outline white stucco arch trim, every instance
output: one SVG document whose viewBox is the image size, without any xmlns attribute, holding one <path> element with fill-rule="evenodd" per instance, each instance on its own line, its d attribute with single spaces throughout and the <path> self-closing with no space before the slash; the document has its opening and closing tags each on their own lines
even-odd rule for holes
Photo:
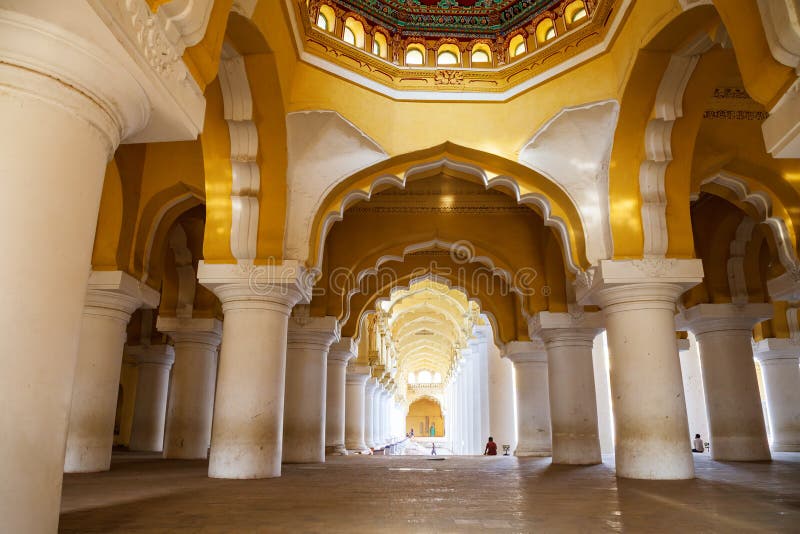
<svg viewBox="0 0 800 534">
<path fill-rule="evenodd" d="M 550 200 L 544 195 L 537 193 L 521 194 L 519 186 L 514 178 L 506 175 L 496 175 L 476 166 L 453 161 L 444 157 L 435 161 L 411 166 L 404 173 L 379 175 L 372 183 L 368 192 L 358 190 L 352 191 L 345 196 L 338 211 L 329 212 L 323 218 L 322 233 L 317 252 L 317 262 L 312 268 L 320 272 L 326 239 L 334 223 L 342 220 L 345 212 L 350 206 L 360 201 L 369 201 L 377 188 L 385 185 L 405 189 L 408 179 L 418 174 L 428 173 L 440 169 L 446 169 L 470 175 L 479 179 L 487 190 L 503 186 L 514 192 L 514 197 L 518 205 L 529 205 L 537 208 L 543 219 L 545 226 L 554 228 L 563 246 L 566 269 L 576 275 L 580 270 L 574 259 L 573 250 L 565 220 L 553 215 Z M 307 245 L 312 238 L 310 225 L 306 230 L 306 238 L 303 242 Z M 307 252 L 303 252 L 303 257 L 295 259 L 307 260 Z M 581 228 L 575 231 L 585 231 Z"/>
</svg>

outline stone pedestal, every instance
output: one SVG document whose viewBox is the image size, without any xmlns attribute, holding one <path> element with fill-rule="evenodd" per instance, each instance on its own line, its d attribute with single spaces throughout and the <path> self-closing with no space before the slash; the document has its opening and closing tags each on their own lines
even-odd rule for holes
<svg viewBox="0 0 800 534">
<path fill-rule="evenodd" d="M 287 352 L 286 386 L 285 395 L 283 434 L 283 463 L 304 463 L 325 462 L 325 434 L 327 361 L 329 346 L 340 338 L 339 326 L 335 317 L 292 317 L 289 322 Z"/>
<path fill-rule="evenodd" d="M 376 448 L 374 428 L 374 412 L 375 398 L 377 386 L 377 380 L 373 378 L 369 378 L 365 385 L 365 443 L 368 448 Z"/>
<path fill-rule="evenodd" d="M 800 369 L 798 365 L 798 354 L 800 354 L 800 345 L 793 339 L 768 338 L 758 342 L 755 347 L 755 353 L 761 367 L 766 393 L 772 440 L 772 450 L 779 452 L 800 452 Z"/>
<path fill-rule="evenodd" d="M 281 471 L 287 327 L 290 310 L 300 300 L 310 298 L 302 267 L 293 261 L 277 265 L 249 267 L 200 262 L 197 278 L 220 298 L 224 312 L 223 333 L 216 393 L 208 475 L 213 478 L 249 479 L 280 476 Z"/>
<path fill-rule="evenodd" d="M 772 304 L 735 305 L 731 304 L 701 304 L 684 311 L 678 318 L 679 326 L 685 326 L 695 334 L 699 350 L 708 419 L 712 458 L 718 460 L 740 461 L 755 460 L 770 460 L 770 455 L 752 351 L 752 327 L 772 315 Z"/>
<path fill-rule="evenodd" d="M 552 449 L 550 412 L 548 390 L 548 372 L 547 355 L 543 344 L 538 341 L 525 342 L 516 341 L 507 343 L 504 356 L 513 362 L 515 371 L 515 385 L 517 401 L 517 447 L 514 452 L 515 456 L 551 456 Z"/>
<path fill-rule="evenodd" d="M 215 388 L 216 384 L 218 352 L 222 331 L 222 324 L 219 320 L 211 318 L 178 318 L 158 317 L 157 329 L 168 334 L 174 345 L 175 361 L 172 371 L 172 378 L 167 413 L 163 454 L 165 458 L 188 459 L 206 459 L 210 445 Z"/>
<path fill-rule="evenodd" d="M 346 383 L 346 375 L 347 363 L 357 355 L 357 347 L 351 338 L 343 338 L 338 342 L 333 344 L 328 351 L 327 374 L 325 444 L 326 454 L 336 454 L 343 455 L 347 453 L 345 446 Z"/>
<path fill-rule="evenodd" d="M 364 397 L 366 381 L 369 377 L 370 367 L 361 365 L 348 365 L 346 377 L 345 438 L 345 446 L 348 452 L 361 453 L 369 452 L 364 441 Z"/>
<path fill-rule="evenodd" d="M 135 358 L 138 372 L 135 406 L 130 445 L 130 449 L 136 451 L 144 451 L 159 452 L 163 450 L 166 413 L 171 368 L 174 362 L 174 348 L 169 345 L 153 345 L 128 347 L 128 353 Z"/>
<path fill-rule="evenodd" d="M 158 304 L 159 294 L 121 271 L 100 271 L 91 273 L 83 314 L 68 429 L 64 471 L 72 473 L 107 471 L 110 466 L 119 382 L 127 325 L 133 312 L 143 304 L 152 307 Z"/>
<path fill-rule="evenodd" d="M 597 464 L 602 462 L 598 430 L 598 422 L 592 353 L 594 338 L 601 330 L 602 318 L 601 313 L 582 313 L 576 316 L 564 313 L 541 312 L 529 320 L 529 331 L 544 339 L 548 357 L 548 384 L 552 432 L 553 464 Z"/>
<path fill-rule="evenodd" d="M 610 365 L 610 381 L 615 428 L 616 471 L 618 477 L 648 479 L 686 479 L 694 477 L 694 465 L 691 450 L 687 444 L 688 428 L 679 357 L 676 343 L 674 311 L 679 296 L 702 279 L 702 263 L 698 260 L 653 260 L 616 261 L 602 260 L 588 288 L 579 288 L 578 295 L 580 304 L 594 303 L 602 306 L 608 342 Z"/>
</svg>

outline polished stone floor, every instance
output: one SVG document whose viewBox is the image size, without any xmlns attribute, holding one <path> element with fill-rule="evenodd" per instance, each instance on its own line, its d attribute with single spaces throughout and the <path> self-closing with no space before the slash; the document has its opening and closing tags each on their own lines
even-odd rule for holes
<svg viewBox="0 0 800 534">
<path fill-rule="evenodd" d="M 282 478 L 244 481 L 207 479 L 206 462 L 161 460 L 154 456 L 129 453 L 115 454 L 110 473 L 65 475 L 60 529 L 64 532 L 431 532 L 691 532 L 800 532 L 800 453 L 779 453 L 771 463 L 720 463 L 696 454 L 697 479 L 689 481 L 640 481 L 615 479 L 611 457 L 602 465 L 587 467 L 552 466 L 549 459 L 519 459 L 512 457 L 450 457 L 439 461 L 421 456 L 332 457 L 325 465 L 284 465 Z"/>
</svg>

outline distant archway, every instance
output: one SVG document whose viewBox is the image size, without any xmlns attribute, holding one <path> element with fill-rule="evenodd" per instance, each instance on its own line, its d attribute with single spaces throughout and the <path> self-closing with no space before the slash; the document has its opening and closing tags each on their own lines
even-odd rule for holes
<svg viewBox="0 0 800 534">
<path fill-rule="evenodd" d="M 444 420 L 440 404 L 436 401 L 428 397 L 422 397 L 410 404 L 406 418 L 406 425 L 407 431 L 413 429 L 416 436 L 421 437 L 444 437 Z"/>
</svg>

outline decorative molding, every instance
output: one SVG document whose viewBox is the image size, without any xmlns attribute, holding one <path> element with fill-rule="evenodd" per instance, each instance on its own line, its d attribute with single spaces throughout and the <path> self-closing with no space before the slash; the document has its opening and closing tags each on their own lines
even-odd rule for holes
<svg viewBox="0 0 800 534">
<path fill-rule="evenodd" d="M 593 20 L 562 37 L 517 61 L 506 64 L 502 55 L 495 50 L 498 67 L 486 69 L 454 69 L 463 73 L 466 82 L 462 85 L 434 85 L 435 69 L 425 69 L 402 67 L 344 43 L 332 35 L 315 29 L 302 13 L 296 0 L 285 0 L 296 44 L 302 61 L 361 86 L 399 101 L 506 101 L 607 51 L 634 2 L 629 0 L 605 2 L 592 14 Z M 554 45 L 564 46 L 563 60 L 557 64 L 553 56 L 559 54 L 559 48 Z M 310 32 L 314 32 L 314 46 L 306 46 Z"/>
<path fill-rule="evenodd" d="M 704 119 L 740 120 L 757 121 L 764 121 L 769 117 L 769 113 L 764 111 L 732 110 L 705 110 L 703 114 Z"/>
<path fill-rule="evenodd" d="M 253 120 L 253 101 L 243 57 L 227 43 L 223 47 L 223 56 L 220 64 L 219 79 L 223 97 L 224 115 L 229 127 L 231 148 L 232 186 L 231 194 L 232 210 L 231 239 L 231 251 L 236 260 L 254 260 L 257 254 L 257 239 L 259 214 L 260 171 L 257 162 L 259 145 L 257 129 Z"/>
<path fill-rule="evenodd" d="M 706 32 L 702 32 L 692 41 L 671 57 L 657 90 L 653 113 L 654 117 L 646 126 L 644 142 L 646 157 L 640 168 L 639 181 L 642 204 L 641 208 L 645 258 L 663 258 L 667 252 L 669 238 L 666 217 L 666 208 L 667 202 L 665 184 L 666 169 L 672 160 L 671 139 L 672 129 L 676 120 L 683 116 L 682 104 L 684 92 L 699 59 L 714 43 Z"/>
<path fill-rule="evenodd" d="M 195 39 L 199 41 L 197 31 L 204 31 L 203 23 L 198 27 L 193 21 L 199 12 L 209 7 L 210 0 L 176 0 L 175 5 L 167 9 L 165 5 L 154 14 L 146 0 L 87 0 L 87 4 L 91 7 L 115 37 L 116 46 L 122 46 L 129 57 L 124 63 L 135 63 L 142 73 L 137 76 L 137 80 L 147 93 L 153 111 L 150 123 L 140 132 L 126 136 L 126 142 L 150 142 L 195 139 L 202 129 L 205 110 L 205 100 L 203 93 L 182 59 L 185 48 Z M 190 32 L 189 36 L 183 35 L 184 30 Z M 201 14 L 199 18 L 203 19 L 207 15 Z M 184 8 L 178 11 L 180 4 Z"/>
</svg>

